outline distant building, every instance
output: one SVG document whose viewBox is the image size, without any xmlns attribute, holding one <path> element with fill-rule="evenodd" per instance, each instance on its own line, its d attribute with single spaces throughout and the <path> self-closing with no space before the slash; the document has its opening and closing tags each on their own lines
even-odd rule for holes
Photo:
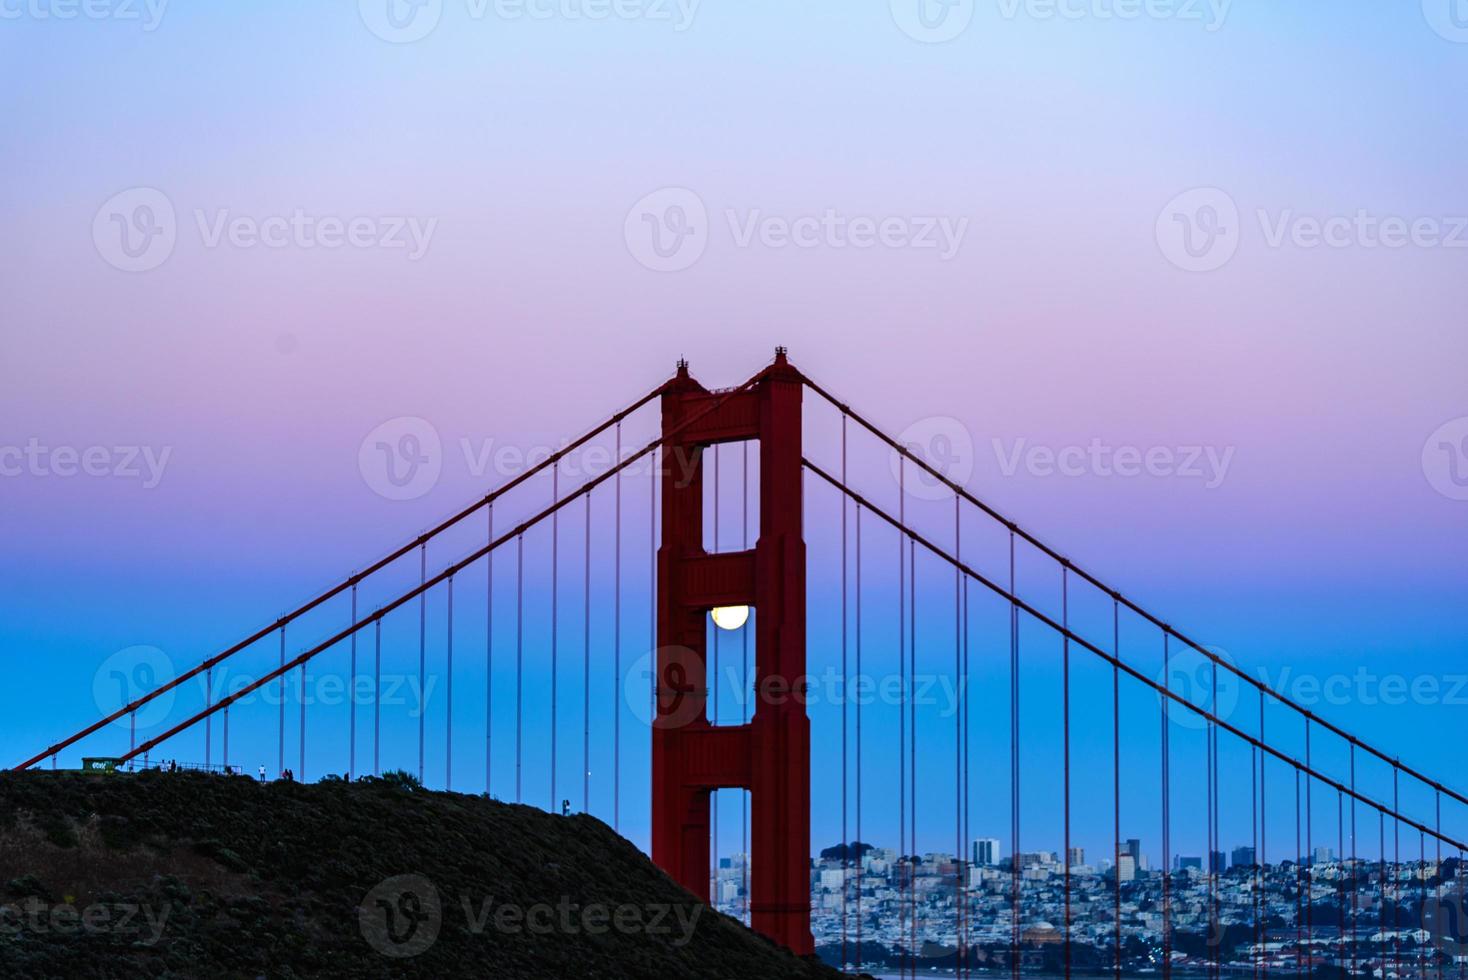
<svg viewBox="0 0 1468 980">
<path fill-rule="evenodd" d="M 1182 856 L 1180 855 L 1175 857 L 1175 861 L 1174 866 L 1175 870 L 1183 870 L 1194 869 L 1201 870 L 1203 866 L 1203 859 L 1199 857 Z"/>
<path fill-rule="evenodd" d="M 1334 859 L 1333 849 L 1326 846 L 1315 847 L 1313 854 L 1313 863 L 1320 864 L 1326 864 L 1333 863 Z"/>
<path fill-rule="evenodd" d="M 1137 865 L 1136 859 L 1129 853 L 1122 853 L 1117 856 L 1116 872 L 1118 880 L 1122 882 L 1130 882 L 1136 879 Z"/>
<path fill-rule="evenodd" d="M 972 864 L 981 867 L 990 867 L 998 864 L 1001 857 L 1001 843 L 998 839 L 990 838 L 981 838 L 973 841 L 972 850 Z"/>
<path fill-rule="evenodd" d="M 1221 851 L 1210 851 L 1210 872 L 1216 874 L 1223 874 L 1227 869 L 1227 856 L 1225 852 Z"/>
<path fill-rule="evenodd" d="M 1071 867 L 1081 866 L 1085 864 L 1084 848 L 1080 847 L 1072 847 L 1067 852 L 1067 865 Z"/>
<path fill-rule="evenodd" d="M 1232 852 L 1232 867 L 1251 867 L 1256 864 L 1255 853 L 1255 849 L 1251 846 L 1241 846 L 1235 848 Z"/>
</svg>

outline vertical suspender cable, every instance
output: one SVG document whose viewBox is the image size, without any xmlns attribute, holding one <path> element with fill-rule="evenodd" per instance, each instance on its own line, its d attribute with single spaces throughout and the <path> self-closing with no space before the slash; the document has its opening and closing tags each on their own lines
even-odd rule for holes
<svg viewBox="0 0 1468 980">
<path fill-rule="evenodd" d="M 918 542 L 909 537 L 907 541 L 907 563 L 909 570 L 907 577 L 907 608 L 913 612 L 907 619 L 907 628 L 910 632 L 909 645 L 913 652 L 906 664 L 912 671 L 912 685 L 918 684 Z M 912 846 L 913 860 L 917 861 L 918 849 L 918 700 L 913 697 L 912 712 L 907 713 L 907 771 L 913 803 Z M 918 880 L 914 877 L 912 893 L 912 949 L 918 949 Z M 913 964 L 913 974 L 918 973 L 918 965 Z"/>
<path fill-rule="evenodd" d="M 557 797 L 558 703 L 558 596 L 559 524 L 559 508 L 552 515 L 551 586 L 551 653 L 550 676 L 551 700 L 550 725 L 550 812 L 559 812 Z M 553 502 L 559 503 L 559 463 L 552 468 Z"/>
<path fill-rule="evenodd" d="M 454 579 L 451 575 L 446 582 L 446 747 L 445 790 L 452 791 L 453 722 L 453 661 L 454 641 L 453 633 L 454 623 Z"/>
<path fill-rule="evenodd" d="M 516 771 L 515 782 L 517 803 L 522 802 L 523 772 L 523 637 L 524 615 L 524 547 L 523 534 L 517 535 L 517 583 L 516 606 L 517 610 L 516 629 L 516 708 L 515 712 L 516 724 Z"/>
<path fill-rule="evenodd" d="M 1020 844 L 1020 739 L 1019 638 L 1018 605 L 1012 598 L 1010 612 L 1011 748 L 1011 969 L 1013 980 L 1019 980 L 1021 970 L 1020 953 L 1020 922 L 1021 876 L 1019 852 Z M 1011 597 L 1017 596 L 1016 583 L 1016 529 L 1011 525 L 1009 540 L 1009 589 Z"/>
<path fill-rule="evenodd" d="M 1393 898 L 1394 970 L 1399 977 L 1401 975 L 1400 934 L 1401 927 L 1400 912 L 1401 885 L 1400 878 L 1400 864 L 1401 860 L 1400 841 L 1399 776 L 1399 768 L 1393 764 L 1393 792 L 1394 844 L 1393 876 L 1396 881 Z"/>
<path fill-rule="evenodd" d="M 969 961 L 970 925 L 970 904 L 968 895 L 969 869 L 973 855 L 966 850 L 971 847 L 970 826 L 970 732 L 967 687 L 969 664 L 970 605 L 968 578 L 964 577 L 962 583 L 962 669 L 959 691 L 963 752 L 961 790 L 962 796 L 962 825 L 960 835 L 959 869 L 963 879 L 961 891 L 961 912 L 962 932 L 960 938 L 961 959 L 960 964 L 961 977 L 971 976 L 971 965 Z"/>
<path fill-rule="evenodd" d="M 307 769 L 306 762 L 307 680 L 307 664 L 303 662 L 300 667 L 299 684 L 300 706 L 299 704 L 300 726 L 299 751 L 299 772 L 295 774 L 293 778 L 305 782 Z"/>
<path fill-rule="evenodd" d="M 1256 919 L 1262 958 L 1260 968 L 1261 974 L 1267 976 L 1268 970 L 1267 950 L 1263 945 L 1267 939 L 1267 923 L 1265 919 L 1266 910 L 1263 897 L 1265 884 L 1264 871 L 1267 859 L 1267 792 L 1266 753 L 1261 750 L 1259 756 L 1259 831 L 1258 850 L 1255 856 L 1256 906 Z M 1267 744 L 1265 733 L 1265 695 L 1260 691 L 1259 704 L 1259 738 L 1261 743 Z"/>
<path fill-rule="evenodd" d="M 1350 807 L 1351 849 L 1352 868 L 1351 875 L 1351 971 L 1355 972 L 1359 954 L 1358 941 L 1358 905 L 1357 901 L 1358 889 L 1357 840 L 1357 815 L 1355 791 L 1356 785 L 1356 746 L 1353 740 L 1350 746 L 1350 785 L 1352 796 Z"/>
<path fill-rule="evenodd" d="M 1314 881 L 1313 838 L 1313 787 L 1308 772 L 1311 768 L 1311 753 L 1312 745 L 1310 716 L 1305 717 L 1305 757 L 1307 773 L 1304 779 L 1305 793 L 1305 835 L 1306 883 L 1305 908 L 1306 932 L 1309 939 L 1313 940 L 1313 885 Z M 1313 945 L 1307 944 L 1307 973 L 1313 973 Z"/>
<path fill-rule="evenodd" d="M 899 504 L 898 563 L 899 574 L 898 589 L 898 673 L 900 689 L 899 706 L 899 777 L 898 781 L 899 813 L 899 856 L 904 877 L 898 881 L 899 902 L 899 924 L 903 908 L 903 890 L 911 885 L 914 869 L 906 859 L 907 785 L 906 767 L 907 757 L 907 625 L 906 621 L 907 573 L 905 538 L 900 528 L 905 526 L 905 458 L 898 456 Z M 900 976 L 907 977 L 908 949 L 903 945 L 899 964 Z"/>
<path fill-rule="evenodd" d="M 851 838 L 849 833 L 848 814 L 849 793 L 848 784 L 849 773 L 848 732 L 849 704 L 849 635 L 848 588 L 849 568 L 848 545 L 848 497 L 844 493 L 840 495 L 841 515 L 841 548 L 840 552 L 841 574 L 841 724 L 841 830 L 842 880 L 841 903 L 841 967 L 844 972 L 850 962 L 848 950 L 848 903 L 851 887 Z M 847 417 L 843 412 L 841 420 L 841 484 L 847 486 Z"/>
<path fill-rule="evenodd" d="M 381 692 L 381 643 L 382 621 L 379 617 L 375 622 L 374 637 L 374 697 L 373 768 L 374 776 L 380 776 L 381 772 L 380 764 Z"/>
<path fill-rule="evenodd" d="M 1441 789 L 1435 791 L 1436 816 L 1435 821 L 1435 842 L 1436 850 L 1434 876 L 1438 882 L 1435 891 L 1435 898 L 1441 899 L 1442 880 L 1441 831 Z M 1442 980 L 1442 958 L 1440 954 L 1435 953 L 1434 958 L 1437 964 L 1437 974 L 1438 980 Z M 1353 959 L 1354 953 L 1355 917 L 1354 909 L 1355 897 L 1353 884 Z M 1455 939 L 1461 932 L 1462 927 L 1460 923 L 1453 935 Z M 1354 798 L 1353 800 L 1353 859 L 1354 855 Z M 1353 860 L 1353 877 L 1355 872 Z M 1354 743 L 1352 747 L 1354 753 Z"/>
<path fill-rule="evenodd" d="M 495 553 L 491 552 L 484 559 L 484 796 L 491 797 L 496 794 L 493 788 L 493 745 L 495 741 Z M 488 546 L 495 541 L 495 505 L 490 503 L 486 519 L 486 537 L 483 542 Z"/>
<path fill-rule="evenodd" d="M 284 672 L 285 660 L 285 626 L 281 625 L 279 659 L 281 673 L 278 679 L 279 707 L 278 750 L 278 761 L 277 774 L 278 778 L 284 774 L 284 746 L 286 699 L 286 676 Z"/>
<path fill-rule="evenodd" d="M 1344 876 L 1338 867 L 1335 879 L 1335 892 L 1338 914 L 1337 935 L 1343 944 L 1346 932 L 1345 886 Z M 1336 862 L 1342 864 L 1345 860 L 1344 833 L 1345 826 L 1344 813 L 1344 795 L 1338 787 L 1337 797 L 1338 839 L 1336 853 Z"/>
<path fill-rule="evenodd" d="M 1301 773 L 1296 768 L 1295 778 L 1296 867 L 1295 871 L 1297 899 L 1296 906 L 1296 937 L 1297 949 L 1304 947 L 1304 900 L 1306 893 L 1301 865 L 1303 858 L 1301 827 L 1301 795 L 1300 791 Z"/>
<path fill-rule="evenodd" d="M 350 642 L 349 694 L 348 698 L 349 712 L 349 763 L 347 777 L 349 781 L 356 777 L 356 734 L 358 702 L 357 697 L 357 631 L 353 630 Z M 351 618 L 354 625 L 358 622 L 358 585 L 354 582 L 351 589 Z"/>
<path fill-rule="evenodd" d="M 589 813 L 589 794 L 590 772 L 589 760 L 590 726 L 589 716 L 591 675 L 590 668 L 591 639 L 590 634 L 591 600 L 591 527 L 592 521 L 591 494 L 587 492 L 585 502 L 584 579 L 583 586 L 584 607 L 583 622 L 583 812 Z"/>
<path fill-rule="evenodd" d="M 1114 812 L 1113 857 L 1119 859 L 1119 843 L 1121 839 L 1120 796 L 1120 755 L 1119 666 L 1114 662 L 1112 699 L 1113 717 L 1113 802 Z M 1122 927 L 1121 923 L 1122 901 L 1121 878 L 1118 859 L 1115 879 L 1114 956 L 1113 972 L 1115 980 L 1121 980 L 1122 944 Z M 1119 663 L 1120 657 L 1119 628 L 1120 599 L 1113 595 L 1113 653 Z"/>
<path fill-rule="evenodd" d="M 855 675 L 859 682 L 863 675 L 862 605 L 862 508 L 859 502 L 855 508 Z M 855 821 L 856 843 L 860 844 L 862 836 L 862 788 L 863 781 L 862 702 L 857 698 L 855 708 Z M 864 873 L 860 852 L 856 856 L 856 951 L 858 965 L 863 961 L 862 889 Z"/>
<path fill-rule="evenodd" d="M 1162 972 L 1164 980 L 1171 980 L 1171 931 L 1170 812 L 1170 716 L 1169 707 L 1170 697 L 1165 694 L 1161 699 L 1161 757 L 1162 761 L 1161 782 L 1162 850 Z M 1170 694 L 1170 632 L 1164 628 L 1164 655 L 1163 674 L 1166 691 Z"/>
<path fill-rule="evenodd" d="M 1064 911 L 1063 954 L 1066 980 L 1070 980 L 1072 964 L 1072 945 L 1071 930 L 1072 914 L 1071 891 L 1071 776 L 1070 713 L 1070 649 L 1068 607 L 1068 585 L 1069 565 L 1062 565 L 1062 607 L 1063 645 L 1062 669 L 1063 709 L 1062 729 L 1063 735 L 1063 812 L 1064 860 L 1063 870 Z"/>
<path fill-rule="evenodd" d="M 206 715 L 205 724 L 205 754 L 204 752 L 206 770 L 211 767 L 212 733 L 212 714 Z M 212 706 L 213 696 L 212 667 L 207 669 L 205 673 L 206 679 L 206 709 Z"/>
<path fill-rule="evenodd" d="M 419 716 L 418 745 L 418 776 L 420 783 L 424 780 L 425 730 L 427 709 L 426 682 L 426 603 L 427 591 L 419 596 L 420 614 L 420 631 L 418 709 Z M 426 584 L 426 541 L 420 547 L 420 585 Z"/>
<path fill-rule="evenodd" d="M 614 829 L 620 828 L 620 735 L 622 683 L 621 668 L 621 553 L 622 531 L 621 523 L 622 503 L 622 473 L 620 468 L 614 478 L 614 555 L 613 568 L 614 590 L 613 615 L 613 659 L 612 712 L 614 736 L 613 743 L 613 755 Z M 619 467 L 622 462 L 622 422 L 616 424 L 615 449 L 616 462 Z M 655 648 L 655 643 L 650 645 L 650 651 Z"/>
<path fill-rule="evenodd" d="M 962 712 L 955 712 L 955 749 L 954 772 L 955 810 L 954 818 L 955 845 L 955 933 L 957 950 L 956 971 L 962 977 L 963 950 L 962 935 L 964 858 L 962 824 Z M 955 685 L 962 683 L 962 624 L 961 601 L 963 574 L 959 564 L 954 565 L 954 649 Z M 955 557 L 962 562 L 960 498 L 955 494 L 954 502 Z"/>
<path fill-rule="evenodd" d="M 1218 898 L 1217 877 L 1221 870 L 1215 857 L 1218 851 L 1219 839 L 1217 784 L 1217 754 L 1218 732 L 1216 723 L 1210 718 L 1207 727 L 1207 759 L 1206 770 L 1208 805 L 1208 852 L 1207 859 L 1209 890 L 1209 942 L 1210 975 L 1216 978 L 1220 973 Z M 1210 707 L 1216 712 L 1218 704 L 1218 663 L 1211 660 L 1211 682 Z"/>
</svg>

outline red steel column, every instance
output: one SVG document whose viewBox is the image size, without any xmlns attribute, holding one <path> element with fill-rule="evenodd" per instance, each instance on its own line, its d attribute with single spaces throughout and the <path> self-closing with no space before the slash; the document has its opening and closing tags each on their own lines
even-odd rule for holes
<svg viewBox="0 0 1468 980">
<path fill-rule="evenodd" d="M 802 403 L 803 379 L 787 362 L 782 351 L 761 385 L 759 396 L 760 481 L 760 536 L 755 549 L 756 635 L 756 705 L 750 726 L 754 758 L 751 767 L 751 926 L 801 956 L 815 951 L 810 923 L 810 727 L 806 708 L 806 558 L 803 537 Z"/>
<path fill-rule="evenodd" d="M 663 393 L 664 456 L 661 546 L 658 557 L 657 715 L 652 734 L 653 860 L 691 893 L 706 899 L 710 875 L 710 794 L 714 789 L 740 787 L 751 791 L 750 923 L 758 931 L 803 956 L 813 952 L 809 891 L 810 730 L 805 707 L 805 553 L 803 535 L 801 407 L 804 381 L 782 352 L 751 391 L 712 395 L 689 376 L 685 364 Z M 752 439 L 760 441 L 760 537 L 753 552 L 711 556 L 703 548 L 702 448 L 712 443 Z M 709 607 L 743 603 L 755 606 L 756 705 L 749 725 L 713 727 L 707 717 L 706 621 Z"/>
</svg>

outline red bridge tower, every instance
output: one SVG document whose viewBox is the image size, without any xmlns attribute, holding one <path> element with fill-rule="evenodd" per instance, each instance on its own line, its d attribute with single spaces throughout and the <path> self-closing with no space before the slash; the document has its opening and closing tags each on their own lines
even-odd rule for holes
<svg viewBox="0 0 1468 980">
<path fill-rule="evenodd" d="M 805 708 L 806 573 L 802 489 L 802 377 L 780 348 L 773 363 L 752 386 L 734 393 L 711 393 L 691 378 L 684 363 L 662 394 L 663 452 L 662 542 L 658 557 L 657 715 L 652 734 L 652 859 L 690 892 L 704 897 L 710 882 L 710 793 L 723 788 L 748 788 L 751 798 L 750 910 L 752 928 L 803 956 L 814 952 L 810 921 L 810 727 Z M 704 549 L 702 449 L 713 444 L 758 440 L 760 529 L 753 551 L 711 554 Z M 742 605 L 755 607 L 755 707 L 748 725 L 713 726 L 707 716 L 706 622 L 711 608 Z"/>
</svg>

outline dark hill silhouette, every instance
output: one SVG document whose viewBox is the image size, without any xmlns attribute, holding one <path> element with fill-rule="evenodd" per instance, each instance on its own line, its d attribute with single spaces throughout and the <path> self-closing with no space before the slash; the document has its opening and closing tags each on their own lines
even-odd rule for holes
<svg viewBox="0 0 1468 980">
<path fill-rule="evenodd" d="M 837 978 L 838 972 L 789 953 L 695 900 L 602 822 L 587 816 L 562 817 L 478 797 L 425 791 L 398 780 L 329 781 L 308 785 L 194 773 L 97 774 L 7 771 L 0 780 L 0 977 L 344 977 L 647 978 L 653 980 L 740 978 Z"/>
</svg>

